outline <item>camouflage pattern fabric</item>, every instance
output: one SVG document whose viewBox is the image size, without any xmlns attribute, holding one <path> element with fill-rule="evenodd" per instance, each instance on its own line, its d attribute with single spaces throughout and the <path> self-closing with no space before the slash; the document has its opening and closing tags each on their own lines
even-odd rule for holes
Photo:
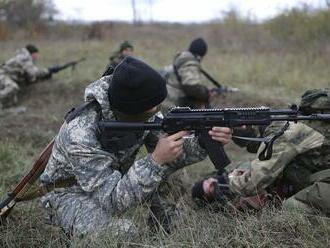
<svg viewBox="0 0 330 248">
<path fill-rule="evenodd" d="M 3 107 L 8 107 L 16 104 L 17 102 L 17 94 L 20 88 L 19 87 L 16 82 L 11 79 L 11 78 L 4 74 L 0 75 L 0 108 L 1 110 L 1 105 L 3 105 Z"/>
<path fill-rule="evenodd" d="M 330 202 L 329 198 L 330 190 L 330 166 L 329 162 L 330 158 L 330 127 L 327 123 L 321 122 L 306 122 L 304 123 L 290 124 L 289 129 L 274 143 L 272 159 L 265 161 L 253 160 L 250 165 L 250 169 L 246 170 L 242 175 L 230 176 L 230 187 L 233 192 L 245 196 L 254 195 L 262 191 L 272 184 L 277 178 L 281 178 L 284 182 L 292 187 L 292 196 L 284 202 L 284 207 L 299 209 L 305 212 L 314 213 L 320 211 L 328 215 L 330 214 Z M 271 125 L 266 131 L 266 135 L 278 130 L 283 126 L 283 123 L 277 123 Z M 259 151 L 264 148 L 262 146 Z"/>
<path fill-rule="evenodd" d="M 160 184 L 170 175 L 179 169 L 202 160 L 206 157 L 206 151 L 200 147 L 196 138 L 185 141 L 183 154 L 174 162 L 161 166 L 155 163 L 149 154 L 138 160 L 134 159 L 140 148 L 144 144 L 149 152 L 152 152 L 160 136 L 165 135 L 161 132 L 149 131 L 143 132 L 137 142 L 130 147 L 118 151 L 112 152 L 103 148 L 99 140 L 97 124 L 100 118 L 107 120 L 113 120 L 114 116 L 110 108 L 107 93 L 112 76 L 106 76 L 96 81 L 87 87 L 85 93 L 85 101 L 97 100 L 97 103 L 89 105 L 82 113 L 70 122 L 63 124 L 56 138 L 52 154 L 44 172 L 40 178 L 42 183 L 50 183 L 60 178 L 68 178 L 74 176 L 79 184 L 69 188 L 58 189 L 42 197 L 42 204 L 46 208 L 52 224 L 61 226 L 66 231 L 75 234 L 97 233 L 106 229 L 129 234 L 136 233 L 137 229 L 131 220 L 125 219 L 121 214 L 150 199 Z M 154 120 L 154 116 L 149 120 Z M 160 113 L 156 114 L 161 117 Z"/>
<path fill-rule="evenodd" d="M 9 106 L 17 102 L 17 94 L 21 86 L 28 85 L 35 82 L 49 74 L 48 69 L 39 69 L 34 63 L 32 58 L 30 54 L 26 48 L 22 48 L 21 50 L 17 51 L 16 55 L 12 58 L 5 62 L 0 68 L 0 102 L 5 106 Z"/>
<path fill-rule="evenodd" d="M 200 62 L 193 54 L 188 51 L 183 51 L 185 52 L 180 53 L 175 57 L 173 65 L 168 66 L 163 70 L 168 72 L 166 74 L 168 95 L 166 99 L 163 104 L 163 109 L 167 110 L 173 107 L 182 105 L 182 101 L 189 93 L 185 87 L 188 86 L 196 86 L 200 88 L 196 89 L 204 93 L 209 90 L 203 85 L 204 80 L 203 75 L 200 70 Z M 174 65 L 176 68 L 179 76 L 181 80 L 179 81 L 177 76 L 174 70 Z"/>
</svg>

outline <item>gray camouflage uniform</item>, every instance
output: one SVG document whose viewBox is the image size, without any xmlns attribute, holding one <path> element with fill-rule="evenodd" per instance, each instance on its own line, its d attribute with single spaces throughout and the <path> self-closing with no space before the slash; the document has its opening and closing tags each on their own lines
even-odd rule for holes
<svg viewBox="0 0 330 248">
<path fill-rule="evenodd" d="M 39 69 L 34 63 L 32 57 L 29 52 L 26 48 L 21 48 L 23 49 L 18 50 L 15 56 L 4 63 L 0 68 L 0 105 L 9 106 L 17 102 L 17 94 L 19 91 L 21 86 L 29 85 L 29 84 L 33 83 L 49 74 L 48 69 Z"/>
<path fill-rule="evenodd" d="M 85 101 L 97 100 L 85 108 L 78 116 L 68 123 L 63 124 L 56 138 L 51 156 L 44 172 L 41 177 L 41 183 L 51 183 L 59 179 L 74 177 L 77 181 L 77 185 L 68 188 L 56 189 L 43 197 L 42 202 L 48 213 L 53 224 L 61 226 L 68 232 L 78 234 L 97 233 L 102 230 L 109 229 L 117 233 L 136 234 L 137 230 L 132 221 L 120 215 L 126 211 L 149 199 L 163 180 L 178 169 L 202 160 L 206 157 L 206 151 L 199 146 L 196 138 L 184 142 L 184 153 L 174 162 L 161 166 L 156 163 L 149 155 L 138 160 L 135 159 L 140 147 L 144 144 L 148 151 L 152 151 L 162 133 L 153 131 L 145 131 L 131 147 L 116 151 L 112 151 L 112 147 L 105 149 L 101 146 L 97 124 L 100 119 L 113 120 L 114 116 L 110 109 L 107 92 L 112 76 L 106 76 L 89 85 L 85 92 Z M 154 120 L 155 116 L 150 119 Z"/>
<path fill-rule="evenodd" d="M 173 65 L 168 66 L 163 70 L 169 73 L 166 73 L 168 95 L 166 99 L 162 105 L 163 105 L 165 109 L 169 109 L 176 106 L 183 106 L 195 101 L 208 103 L 209 92 L 206 86 L 202 85 L 205 79 L 203 75 L 200 70 L 200 62 L 192 53 L 188 51 L 184 51 L 184 52 L 177 54 L 174 60 Z M 176 67 L 177 74 L 174 72 Z"/>
</svg>

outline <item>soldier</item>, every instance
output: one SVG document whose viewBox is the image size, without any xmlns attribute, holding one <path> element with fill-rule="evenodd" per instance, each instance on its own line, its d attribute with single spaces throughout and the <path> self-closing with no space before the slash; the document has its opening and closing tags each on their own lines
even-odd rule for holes
<svg viewBox="0 0 330 248">
<path fill-rule="evenodd" d="M 0 66 L 0 106 L 8 107 L 17 103 L 17 95 L 21 87 L 34 83 L 41 79 L 48 77 L 51 73 L 46 69 L 41 69 L 36 66 L 35 63 L 39 56 L 39 52 L 37 48 L 33 45 L 30 44 L 25 47 L 19 50 L 14 57 L 10 59 Z"/>
<path fill-rule="evenodd" d="M 320 121 L 307 121 L 299 123 L 291 123 L 288 129 L 274 144 L 273 151 L 273 155 L 270 160 L 262 161 L 256 159 L 251 162 L 248 169 L 237 169 L 228 175 L 230 192 L 234 193 L 239 196 L 258 196 L 262 198 L 267 190 L 272 191 L 273 187 L 280 196 L 286 198 L 283 203 L 283 206 L 288 209 L 297 209 L 310 214 L 314 214 L 320 212 L 328 216 L 330 215 L 330 166 L 329 162 L 330 158 L 330 127 L 329 123 Z M 301 100 L 300 109 L 309 114 L 311 111 L 330 112 L 330 89 L 307 90 Z M 282 128 L 283 123 L 274 123 L 266 129 L 266 135 L 277 131 Z M 200 190 L 199 196 L 205 194 L 214 195 L 209 188 L 206 182 L 203 190 Z M 264 206 L 261 200 L 259 207 Z M 264 148 L 261 146 L 259 152 Z"/>
<path fill-rule="evenodd" d="M 209 90 L 203 83 L 203 76 L 200 70 L 201 66 L 200 65 L 201 61 L 207 52 L 207 44 L 202 38 L 198 38 L 192 41 L 187 51 L 184 51 L 176 55 L 174 59 L 173 64 L 166 69 L 170 72 L 165 76 L 167 80 L 168 97 L 163 105 L 165 111 L 175 106 L 189 106 L 197 108 L 205 108 L 209 100 Z"/>
<path fill-rule="evenodd" d="M 166 135 L 157 131 L 148 131 L 120 133 L 103 131 L 98 128 L 98 120 L 152 121 L 161 117 L 158 106 L 165 98 L 167 94 L 165 81 L 157 72 L 141 61 L 127 56 L 116 68 L 112 75 L 103 77 L 89 85 L 85 92 L 85 104 L 67 114 L 65 122 L 62 126 L 56 138 L 52 153 L 41 179 L 42 184 L 52 184 L 59 179 L 74 178 L 76 184 L 62 188 L 58 188 L 42 197 L 42 203 L 48 213 L 51 223 L 61 226 L 66 232 L 73 234 L 96 234 L 106 229 L 113 231 L 117 234 L 123 234 L 133 235 L 138 232 L 132 221 L 121 216 L 126 210 L 131 209 L 147 200 L 154 194 L 158 187 L 170 174 L 183 167 L 206 158 L 206 152 L 199 144 L 197 137 L 189 140 L 183 138 L 187 133 L 183 131 L 170 135 Z M 208 133 L 216 140 L 224 144 L 228 143 L 231 136 L 231 130 L 227 128 L 215 127 Z M 136 156 L 143 143 L 149 152 L 147 156 L 137 160 Z"/>
<path fill-rule="evenodd" d="M 109 58 L 110 62 L 109 66 L 110 66 L 113 68 L 115 68 L 124 58 L 128 56 L 132 56 L 134 51 L 134 48 L 132 44 L 128 41 L 125 41 L 120 44 L 119 50 L 112 54 L 113 55 Z"/>
</svg>

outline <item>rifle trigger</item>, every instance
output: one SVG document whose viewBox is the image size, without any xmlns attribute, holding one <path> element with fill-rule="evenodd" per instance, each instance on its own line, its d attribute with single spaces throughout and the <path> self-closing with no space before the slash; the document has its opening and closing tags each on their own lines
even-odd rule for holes
<svg viewBox="0 0 330 248">
<path fill-rule="evenodd" d="M 269 137 L 268 139 L 264 141 L 265 147 L 260 153 L 258 157 L 260 161 L 263 161 L 268 160 L 272 157 L 273 147 L 274 142 L 281 136 L 282 136 L 289 126 L 290 125 L 289 122 L 286 122 L 286 123 L 279 132 L 278 132 L 273 135 L 267 137 Z"/>
</svg>

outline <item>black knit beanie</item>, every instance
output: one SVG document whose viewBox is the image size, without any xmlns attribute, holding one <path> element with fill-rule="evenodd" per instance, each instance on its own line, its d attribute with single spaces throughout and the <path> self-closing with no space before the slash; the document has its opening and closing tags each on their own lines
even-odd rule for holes
<svg viewBox="0 0 330 248">
<path fill-rule="evenodd" d="M 25 48 L 29 51 L 30 54 L 37 53 L 39 52 L 38 48 L 35 46 L 31 44 L 27 44 Z"/>
<path fill-rule="evenodd" d="M 192 54 L 197 55 L 203 57 L 206 55 L 207 51 L 207 44 L 203 38 L 198 38 L 194 40 L 193 40 L 190 45 L 188 49 Z"/>
<path fill-rule="evenodd" d="M 146 111 L 161 103 L 167 97 L 166 81 L 161 77 L 159 73 L 142 61 L 128 56 L 117 66 L 113 74 L 112 81 L 109 88 L 108 94 L 111 107 L 125 114 L 138 114 Z"/>
</svg>

